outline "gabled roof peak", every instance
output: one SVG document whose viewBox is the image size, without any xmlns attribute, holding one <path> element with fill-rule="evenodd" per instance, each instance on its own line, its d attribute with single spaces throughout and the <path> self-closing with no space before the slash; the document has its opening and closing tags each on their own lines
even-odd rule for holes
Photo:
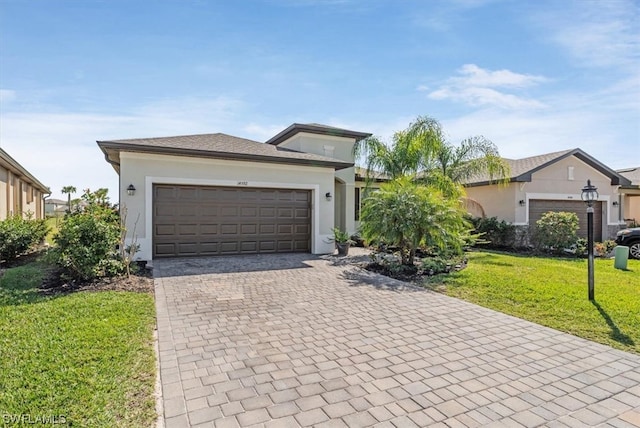
<svg viewBox="0 0 640 428">
<path fill-rule="evenodd" d="M 356 131 L 314 123 L 306 124 L 295 123 L 265 142 L 268 144 L 277 145 L 299 133 L 304 132 L 321 135 L 325 135 L 341 137 L 354 138 L 357 142 L 372 135 L 368 133 Z"/>
</svg>

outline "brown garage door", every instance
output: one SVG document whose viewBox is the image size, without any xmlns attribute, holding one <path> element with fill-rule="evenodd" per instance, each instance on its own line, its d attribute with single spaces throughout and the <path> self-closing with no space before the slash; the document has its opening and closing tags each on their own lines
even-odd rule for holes
<svg viewBox="0 0 640 428">
<path fill-rule="evenodd" d="M 559 212 L 573 212 L 577 214 L 579 221 L 578 237 L 587 238 L 587 221 L 586 204 L 582 201 L 548 200 L 530 200 L 529 225 L 535 225 L 537 220 L 541 218 L 543 214 L 550 211 Z M 602 241 L 602 203 L 597 201 L 594 205 L 594 241 Z"/>
<path fill-rule="evenodd" d="M 153 256 L 159 257 L 291 252 L 310 252 L 311 218 L 311 192 L 306 190 L 239 188 L 169 185 L 153 185 Z"/>
</svg>

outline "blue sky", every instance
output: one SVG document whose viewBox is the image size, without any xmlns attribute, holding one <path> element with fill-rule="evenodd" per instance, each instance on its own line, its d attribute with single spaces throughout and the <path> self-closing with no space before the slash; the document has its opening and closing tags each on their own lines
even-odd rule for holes
<svg viewBox="0 0 640 428">
<path fill-rule="evenodd" d="M 472 135 L 483 135 L 495 143 L 504 157 L 516 158 L 579 147 L 615 169 L 640 165 L 640 2 L 633 0 L 445 0 L 156 0 L 0 0 L 0 145 L 58 196 L 63 185 L 75 185 L 78 189 L 106 187 L 117 202 L 117 176 L 94 142 L 100 140 L 221 132 L 263 142 L 292 123 L 322 123 L 371 133 L 386 139 L 421 114 L 440 120 L 452 144 Z"/>
</svg>

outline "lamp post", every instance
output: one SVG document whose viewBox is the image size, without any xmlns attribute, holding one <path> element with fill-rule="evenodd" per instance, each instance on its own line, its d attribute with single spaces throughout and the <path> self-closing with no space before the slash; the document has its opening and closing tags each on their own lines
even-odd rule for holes
<svg viewBox="0 0 640 428">
<path fill-rule="evenodd" d="M 591 184 L 590 179 L 589 179 L 586 186 L 582 188 L 581 198 L 587 205 L 587 229 L 588 263 L 588 299 L 592 301 L 594 298 L 594 261 L 593 216 L 594 211 L 593 204 L 598 198 L 597 188 Z"/>
</svg>

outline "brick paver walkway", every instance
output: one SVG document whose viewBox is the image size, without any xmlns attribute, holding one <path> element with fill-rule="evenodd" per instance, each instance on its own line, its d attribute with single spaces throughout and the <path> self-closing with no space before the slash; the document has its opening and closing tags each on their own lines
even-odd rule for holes
<svg viewBox="0 0 640 428">
<path fill-rule="evenodd" d="M 411 288 L 402 283 L 312 255 L 295 254 L 164 260 L 155 261 L 154 267 L 164 421 L 167 427 L 286 427 L 293 426 L 468 427 L 482 426 L 511 427 L 576 427 L 581 426 L 640 427 L 640 357 L 432 292 Z"/>
</svg>

